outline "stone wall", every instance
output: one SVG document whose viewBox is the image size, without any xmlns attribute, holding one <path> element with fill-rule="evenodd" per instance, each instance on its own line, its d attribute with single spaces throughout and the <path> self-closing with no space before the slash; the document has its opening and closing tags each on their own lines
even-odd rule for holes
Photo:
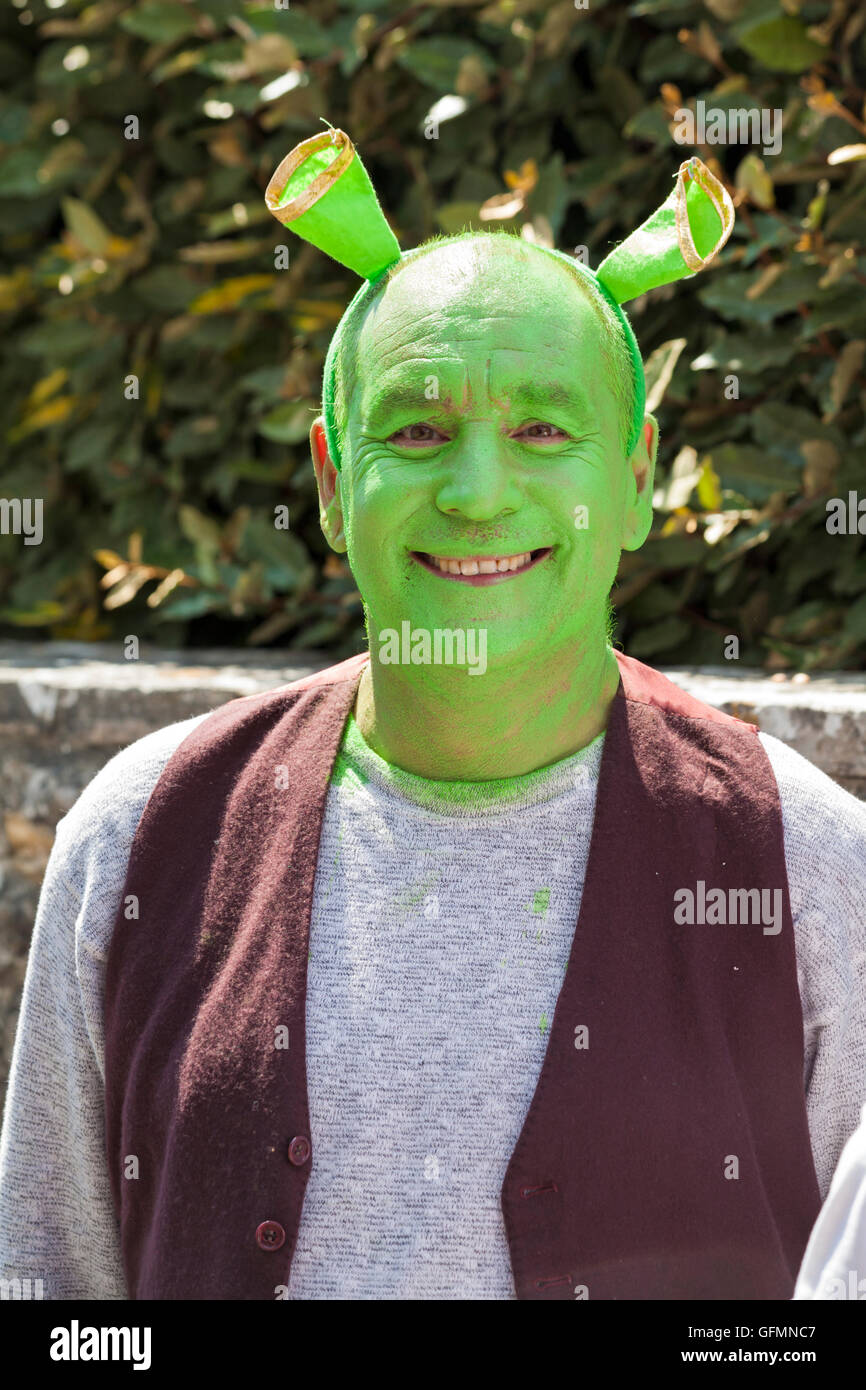
<svg viewBox="0 0 866 1390">
<path fill-rule="evenodd" d="M 312 652 L 199 651 L 178 653 L 149 650 L 137 661 L 124 660 L 117 647 L 75 643 L 37 644 L 0 643 L 0 749 L 3 770 L 0 797 L 0 1094 L 4 1094 L 33 918 L 56 824 L 92 777 L 121 748 L 159 727 L 205 712 L 233 698 L 282 685 L 331 664 L 329 656 Z M 819 675 L 809 680 L 770 678 L 759 672 L 712 668 L 688 671 L 664 669 L 669 678 L 706 702 L 747 719 L 794 747 L 854 794 L 866 800 L 866 674 Z"/>
</svg>

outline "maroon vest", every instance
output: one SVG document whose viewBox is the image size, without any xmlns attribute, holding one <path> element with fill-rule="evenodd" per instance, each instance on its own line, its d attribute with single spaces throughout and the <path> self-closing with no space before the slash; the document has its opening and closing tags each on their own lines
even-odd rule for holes
<svg viewBox="0 0 866 1390">
<path fill-rule="evenodd" d="M 617 652 L 621 682 L 610 708 L 580 913 L 540 1075 L 503 1183 L 501 1201 L 517 1297 L 525 1299 L 788 1299 L 820 1202 L 807 1125 L 803 1075 L 803 1028 L 777 786 L 755 728 L 695 700 L 652 668 Z M 107 964 L 105 1011 L 106 1144 L 131 1298 L 250 1300 L 284 1298 L 317 1137 L 310 1132 L 305 1063 L 305 1014 L 309 927 L 319 844 L 329 778 L 367 652 L 292 685 L 230 702 L 207 717 L 175 751 L 151 795 L 135 836 Z M 701 881 L 710 889 L 781 889 L 782 929 L 773 936 L 756 923 L 676 925 L 674 893 Z M 138 898 L 139 918 L 129 917 L 129 894 Z"/>
</svg>

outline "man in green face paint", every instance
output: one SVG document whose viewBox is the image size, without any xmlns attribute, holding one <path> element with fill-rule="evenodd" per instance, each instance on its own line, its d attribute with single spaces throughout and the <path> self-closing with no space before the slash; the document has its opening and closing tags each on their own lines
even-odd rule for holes
<svg viewBox="0 0 866 1390">
<path fill-rule="evenodd" d="M 47 1297 L 194 1299 L 790 1299 L 809 1234 L 866 1094 L 866 893 L 862 893 L 866 808 L 783 743 L 690 697 L 660 673 L 612 648 L 610 595 L 622 550 L 638 549 L 649 533 L 658 429 L 645 407 L 641 357 L 620 303 L 702 267 L 730 233 L 730 199 L 698 161 L 681 166 L 672 197 L 593 272 L 557 253 L 501 234 L 464 234 L 401 253 L 350 141 L 339 131 L 304 142 L 283 161 L 267 191 L 271 211 L 366 279 L 332 341 L 311 445 L 325 536 L 348 559 L 364 602 L 370 650 L 308 678 L 156 732 L 111 760 L 61 824 L 40 900 L 0 1147 L 0 1270 L 39 1274 Z"/>
<path fill-rule="evenodd" d="M 371 660 L 361 679 L 355 715 L 365 740 L 387 761 L 427 778 L 475 780 L 509 777 L 555 762 L 591 742 L 602 730 L 620 678 L 610 637 L 610 595 L 622 549 L 638 549 L 650 530 L 657 424 L 649 413 L 630 457 L 623 450 L 631 426 L 628 353 L 588 290 L 567 267 L 513 237 L 481 233 L 446 242 L 402 265 L 354 329 L 353 391 L 346 405 L 342 476 L 331 461 L 322 417 L 311 428 L 311 446 L 320 495 L 322 527 L 334 550 L 345 551 L 364 600 Z M 480 629 L 486 633 L 486 676 L 474 682 L 456 665 L 379 662 L 382 630 L 398 631 L 407 618 L 415 630 Z"/>
</svg>

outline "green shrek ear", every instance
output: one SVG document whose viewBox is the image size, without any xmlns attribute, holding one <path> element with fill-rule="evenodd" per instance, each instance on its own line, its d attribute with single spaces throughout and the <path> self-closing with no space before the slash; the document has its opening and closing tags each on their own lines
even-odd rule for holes
<svg viewBox="0 0 866 1390">
<path fill-rule="evenodd" d="M 349 137 L 340 130 L 331 128 L 298 144 L 281 162 L 268 183 L 264 199 L 271 213 L 294 232 L 367 281 L 376 278 L 401 257 L 400 247 L 384 216 L 369 177 Z"/>
<path fill-rule="evenodd" d="M 607 256 L 595 273 L 619 305 L 633 299 L 649 290 L 699 272 L 717 253 L 729 238 L 734 222 L 734 208 L 727 190 L 700 159 L 694 157 L 679 166 L 675 186 L 669 197 L 646 221 Z"/>
</svg>

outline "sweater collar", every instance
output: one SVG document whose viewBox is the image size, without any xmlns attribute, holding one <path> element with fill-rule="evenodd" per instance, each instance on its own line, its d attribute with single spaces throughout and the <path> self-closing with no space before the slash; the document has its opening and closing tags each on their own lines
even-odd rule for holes
<svg viewBox="0 0 866 1390">
<path fill-rule="evenodd" d="M 435 813 L 461 819 L 499 814 L 553 800 L 597 780 L 605 735 L 604 731 L 582 749 L 554 763 L 518 776 L 480 781 L 427 779 L 388 763 L 367 744 L 350 710 L 331 780 L 341 785 L 349 784 L 359 789 L 369 784 L 387 795 L 404 799 Z"/>
</svg>

